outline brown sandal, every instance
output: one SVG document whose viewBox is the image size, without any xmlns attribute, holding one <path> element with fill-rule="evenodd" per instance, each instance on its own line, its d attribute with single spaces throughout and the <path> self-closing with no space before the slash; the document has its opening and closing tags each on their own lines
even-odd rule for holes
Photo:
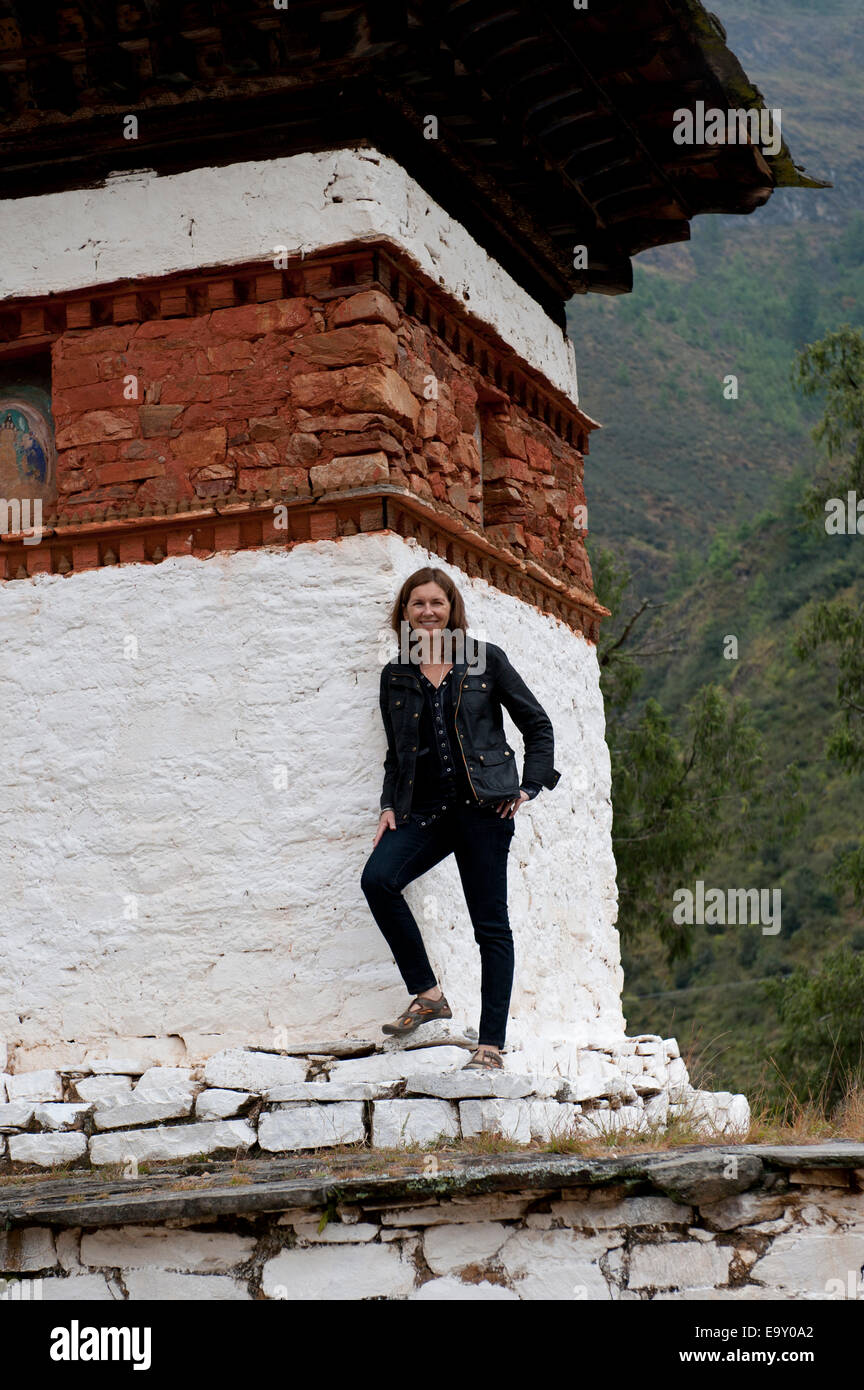
<svg viewBox="0 0 864 1390">
<path fill-rule="evenodd" d="M 411 1002 L 419 1004 L 419 1009 L 407 1008 L 395 1022 L 383 1025 L 382 1030 L 385 1034 L 404 1036 L 411 1034 L 424 1023 L 440 1018 L 452 1018 L 452 1012 L 444 994 L 436 1000 L 418 996 Z"/>
<path fill-rule="evenodd" d="M 499 1052 L 488 1049 L 483 1045 L 479 1045 L 472 1053 L 471 1058 L 462 1069 L 465 1070 L 470 1069 L 487 1070 L 504 1069 L 503 1061 Z"/>
</svg>

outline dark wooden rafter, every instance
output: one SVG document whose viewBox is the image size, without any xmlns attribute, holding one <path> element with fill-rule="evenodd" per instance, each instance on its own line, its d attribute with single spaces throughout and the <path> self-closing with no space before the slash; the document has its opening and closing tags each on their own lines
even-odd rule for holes
<svg viewBox="0 0 864 1390">
<path fill-rule="evenodd" d="M 457 217 L 560 323 L 562 302 L 576 291 L 626 292 L 632 285 L 631 257 L 646 247 L 687 238 L 692 217 L 706 211 L 750 212 L 782 185 L 820 186 L 797 171 L 786 148 L 767 160 L 754 146 L 679 147 L 671 139 L 673 111 L 701 99 L 708 105 L 756 108 L 764 103 L 726 46 L 722 28 L 697 0 L 593 0 L 584 12 L 567 0 L 346 0 L 340 4 L 295 0 L 278 12 L 268 0 L 80 0 L 0 0 L 0 165 L 6 197 L 98 184 L 111 170 L 154 167 L 160 172 L 353 145 L 374 145 L 401 161 L 427 192 Z M 139 116 L 139 140 L 123 139 L 124 114 Z M 439 119 L 439 139 L 424 139 L 423 118 L 431 113 Z M 588 269 L 573 267 L 574 246 L 588 246 Z"/>
</svg>

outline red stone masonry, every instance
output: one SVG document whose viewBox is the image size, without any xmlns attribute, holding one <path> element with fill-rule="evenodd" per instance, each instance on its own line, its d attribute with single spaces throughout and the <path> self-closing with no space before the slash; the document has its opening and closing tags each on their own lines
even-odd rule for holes
<svg viewBox="0 0 864 1390">
<path fill-rule="evenodd" d="M 488 537 L 532 556 L 546 568 L 591 589 L 591 574 L 583 542 L 573 523 L 575 505 L 584 503 L 582 454 L 516 405 L 423 324 L 411 318 L 384 291 L 372 290 L 323 303 L 310 296 L 221 309 L 196 317 L 66 331 L 53 346 L 53 405 L 57 439 L 58 516 L 70 516 L 83 506 L 132 499 L 143 505 L 266 492 L 294 499 L 389 481 L 483 526 Z"/>
<path fill-rule="evenodd" d="M 91 305 L 71 300 L 54 324 L 51 354 L 57 453 L 57 513 L 47 523 L 57 538 L 83 527 L 73 553 L 38 558 L 25 546 L 7 558 L 6 578 L 50 568 L 63 573 L 95 563 L 163 558 L 165 553 L 331 536 L 394 525 L 421 538 L 422 525 L 404 524 L 410 498 L 434 548 L 438 530 L 464 538 L 490 574 L 494 561 L 537 577 L 596 617 L 605 612 L 593 599 L 590 567 L 574 508 L 584 506 L 583 455 L 592 422 L 568 402 L 556 410 L 525 389 L 512 355 L 494 360 L 481 348 L 464 311 L 414 313 L 414 293 L 393 273 L 403 302 L 384 288 L 334 288 L 328 267 L 307 266 L 302 294 L 234 304 L 236 282 L 207 282 L 202 293 L 162 289 L 159 316 L 145 316 L 143 292 L 115 293 L 110 306 L 115 322 L 91 326 Z M 103 557 L 95 537 L 92 557 L 83 542 L 87 525 L 140 526 L 141 520 L 205 511 L 222 516 L 265 504 L 284 503 L 306 523 L 286 536 L 235 519 L 185 546 L 170 537 L 155 549 L 129 534 Z M 395 511 L 373 512 L 375 494 L 405 502 Z M 345 503 L 365 496 L 365 507 L 348 515 Z"/>
</svg>

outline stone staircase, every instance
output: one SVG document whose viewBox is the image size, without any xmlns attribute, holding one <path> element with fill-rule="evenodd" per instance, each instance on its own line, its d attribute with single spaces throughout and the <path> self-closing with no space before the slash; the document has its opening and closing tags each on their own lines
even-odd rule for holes
<svg viewBox="0 0 864 1390">
<path fill-rule="evenodd" d="M 137 1048 L 97 1046 L 66 1066 L 19 1070 L 1 1044 L 0 1117 L 0 1167 L 14 1172 L 18 1165 L 92 1167 L 120 1164 L 137 1172 L 137 1164 L 221 1153 L 267 1156 L 348 1145 L 385 1149 L 432 1145 L 495 1132 L 516 1146 L 559 1138 L 662 1131 L 674 1116 L 687 1113 L 707 1138 L 746 1133 L 751 1118 L 746 1096 L 694 1089 L 674 1039 L 642 1034 L 609 1046 L 576 1046 L 564 1040 L 543 1040 L 505 1052 L 505 1072 L 463 1071 L 474 1040 L 448 1020 L 424 1025 L 423 1036 L 400 1040 L 341 1039 L 276 1051 L 244 1047 L 227 1047 L 182 1066 L 154 1063 L 144 1039 Z"/>
</svg>

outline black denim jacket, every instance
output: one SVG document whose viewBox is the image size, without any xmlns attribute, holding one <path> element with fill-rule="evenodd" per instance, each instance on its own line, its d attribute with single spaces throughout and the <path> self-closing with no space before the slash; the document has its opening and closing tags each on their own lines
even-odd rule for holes
<svg viewBox="0 0 864 1390">
<path fill-rule="evenodd" d="M 468 639 L 465 659 L 452 664 L 452 697 L 455 702 L 456 755 L 462 757 L 465 773 L 477 801 L 514 797 L 521 787 L 514 750 L 506 743 L 501 708 L 505 708 L 524 737 L 524 784 L 554 788 L 562 775 L 554 766 L 554 735 L 550 719 L 499 646 Z M 387 742 L 380 809 L 393 808 L 397 822 L 409 819 L 418 743 L 418 727 L 426 699 L 415 663 L 394 660 L 382 668 L 379 701 Z"/>
</svg>

